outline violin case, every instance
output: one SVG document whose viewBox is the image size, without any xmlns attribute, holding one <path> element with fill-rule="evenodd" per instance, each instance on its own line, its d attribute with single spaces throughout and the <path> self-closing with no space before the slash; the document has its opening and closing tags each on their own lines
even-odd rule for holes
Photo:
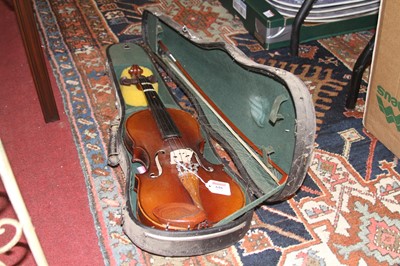
<svg viewBox="0 0 400 266">
<path fill-rule="evenodd" d="M 148 252 L 164 256 L 190 256 L 208 253 L 228 247 L 243 238 L 250 227 L 254 210 L 260 204 L 271 204 L 289 199 L 299 189 L 305 177 L 311 160 L 315 131 L 315 115 L 310 93 L 302 81 L 291 73 L 284 70 L 255 63 L 234 46 L 222 42 L 215 43 L 199 37 L 189 29 L 157 11 L 146 10 L 143 14 L 142 23 L 143 42 L 136 43 L 130 42 L 110 45 L 107 50 L 109 73 L 113 81 L 117 102 L 118 115 L 111 125 L 108 161 L 110 166 L 121 168 L 126 180 L 126 204 L 123 208 L 123 228 L 125 233 L 136 246 Z M 122 73 L 134 64 L 150 69 L 158 84 L 158 94 L 167 108 L 182 109 L 196 115 L 205 142 L 202 155 L 209 162 L 223 165 L 224 169 L 241 187 L 246 198 L 246 203 L 244 207 L 209 227 L 191 230 L 164 230 L 143 224 L 137 216 L 137 196 L 135 188 L 135 177 L 140 167 L 133 160 L 124 140 L 126 134 L 125 121 L 131 116 L 147 107 L 128 103 L 121 80 Z M 194 81 L 196 86 L 176 66 L 174 60 L 178 60 Z M 161 49 L 161 41 L 169 49 L 167 53 Z M 203 93 L 197 92 L 198 87 Z"/>
</svg>

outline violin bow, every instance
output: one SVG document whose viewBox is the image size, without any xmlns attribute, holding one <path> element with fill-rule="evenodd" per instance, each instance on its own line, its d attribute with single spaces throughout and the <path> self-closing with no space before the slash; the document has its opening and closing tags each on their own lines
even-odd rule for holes
<svg viewBox="0 0 400 266">
<path fill-rule="evenodd" d="M 159 39 L 158 44 L 160 49 L 172 62 L 180 72 L 186 80 L 188 84 L 192 87 L 192 89 L 197 95 L 217 117 L 241 144 L 252 156 L 259 164 L 273 179 L 276 183 L 280 185 L 286 182 L 288 175 L 275 163 L 267 155 L 268 163 L 271 164 L 282 176 L 280 181 L 276 176 L 271 170 L 260 158 L 255 152 L 257 152 L 260 156 L 264 156 L 262 150 L 255 145 L 237 126 L 233 124 L 230 120 L 220 109 L 205 93 L 184 68 L 181 64 L 172 54 L 164 43 Z"/>
</svg>

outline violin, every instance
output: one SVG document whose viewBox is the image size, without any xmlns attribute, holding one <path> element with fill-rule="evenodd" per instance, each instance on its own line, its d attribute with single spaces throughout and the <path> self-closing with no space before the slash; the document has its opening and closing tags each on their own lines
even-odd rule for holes
<svg viewBox="0 0 400 266">
<path fill-rule="evenodd" d="M 245 196 L 240 186 L 224 170 L 222 165 L 211 164 L 202 156 L 205 142 L 200 131 L 200 126 L 195 118 L 185 111 L 172 108 L 166 108 L 153 86 L 155 78 L 143 75 L 143 67 L 134 64 L 128 72 L 131 77 L 122 77 L 121 81 L 124 85 L 132 84 L 132 89 L 142 91 L 147 101 L 148 108 L 137 112 L 126 118 L 124 141 L 128 151 L 132 156 L 132 162 L 140 164 L 137 170 L 135 188 L 137 195 L 137 217 L 145 225 L 164 230 L 191 230 L 209 227 L 231 214 L 245 206 Z"/>
</svg>

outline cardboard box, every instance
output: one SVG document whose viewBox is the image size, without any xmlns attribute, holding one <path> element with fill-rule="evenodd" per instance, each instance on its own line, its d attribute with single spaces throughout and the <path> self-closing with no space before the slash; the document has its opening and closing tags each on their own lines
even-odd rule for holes
<svg viewBox="0 0 400 266">
<path fill-rule="evenodd" d="M 267 49 L 274 49 L 289 46 L 292 28 L 293 18 L 289 18 L 281 15 L 276 9 L 264 0 L 220 0 L 221 4 L 231 13 L 239 17 L 243 22 L 245 28 Z M 372 14 L 359 17 L 350 18 L 350 19 L 326 23 L 307 23 L 301 27 L 300 41 L 304 42 L 356 31 L 372 29 L 376 27 L 377 18 L 377 14 Z"/>
<path fill-rule="evenodd" d="M 400 8 L 398 1 L 386 0 L 382 0 L 380 12 L 372 65 L 366 105 L 363 122 L 366 129 L 376 137 L 390 150 L 398 157 L 400 157 L 400 27 L 400 16 L 398 15 Z"/>
</svg>

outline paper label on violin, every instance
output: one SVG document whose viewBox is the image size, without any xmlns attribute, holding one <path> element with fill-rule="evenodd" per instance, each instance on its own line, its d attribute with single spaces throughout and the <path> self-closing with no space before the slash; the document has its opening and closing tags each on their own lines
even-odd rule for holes
<svg viewBox="0 0 400 266">
<path fill-rule="evenodd" d="M 231 195 L 230 184 L 225 182 L 222 182 L 214 180 L 210 180 L 206 183 L 206 187 L 210 190 L 209 191 L 215 194 L 219 194 L 229 196 Z"/>
</svg>

